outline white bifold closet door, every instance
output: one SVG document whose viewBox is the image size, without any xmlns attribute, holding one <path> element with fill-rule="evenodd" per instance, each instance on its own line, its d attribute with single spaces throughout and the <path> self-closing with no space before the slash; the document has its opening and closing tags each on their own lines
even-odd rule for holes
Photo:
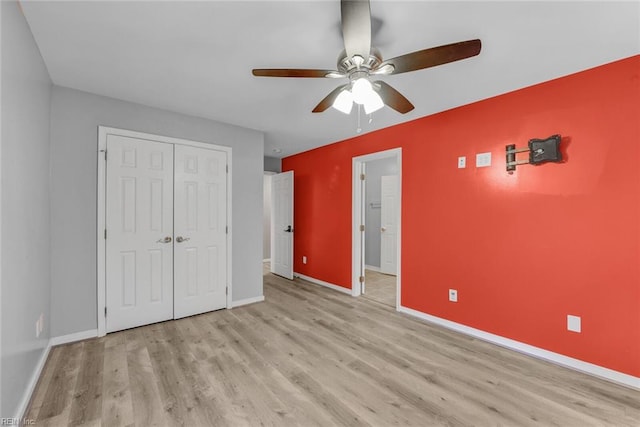
<svg viewBox="0 0 640 427">
<path fill-rule="evenodd" d="M 106 331 L 111 332 L 171 319 L 193 315 L 226 307 L 226 287 L 227 161 L 226 152 L 112 135 L 107 135 L 106 226 Z"/>
</svg>

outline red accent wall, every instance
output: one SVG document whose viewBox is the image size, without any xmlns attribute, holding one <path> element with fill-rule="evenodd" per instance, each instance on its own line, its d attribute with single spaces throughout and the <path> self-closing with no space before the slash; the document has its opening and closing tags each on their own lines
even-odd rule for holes
<svg viewBox="0 0 640 427">
<path fill-rule="evenodd" d="M 295 272 L 349 288 L 351 283 L 352 157 L 402 146 L 402 305 L 406 307 L 635 376 L 640 374 L 640 55 L 620 61 L 285 158 L 282 170 L 295 170 Z M 525 146 L 530 138 L 544 138 L 556 133 L 562 134 L 566 163 L 520 166 L 513 175 L 506 174 L 504 152 L 506 144 Z M 582 334 L 566 330 L 567 314 L 582 316 Z M 476 169 L 475 153 L 492 152 L 492 167 Z M 448 288 L 457 288 L 459 303 L 448 302 Z M 457 156 L 467 156 L 467 169 L 457 169 Z M 308 264 L 302 264 L 302 255 L 308 256 Z"/>
</svg>

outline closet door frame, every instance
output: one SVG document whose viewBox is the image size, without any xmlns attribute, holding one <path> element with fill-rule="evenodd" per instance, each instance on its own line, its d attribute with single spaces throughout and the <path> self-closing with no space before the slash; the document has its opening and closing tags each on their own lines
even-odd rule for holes
<svg viewBox="0 0 640 427">
<path fill-rule="evenodd" d="M 97 203 L 97 228 L 96 232 L 97 242 L 97 315 L 98 337 L 106 336 L 106 237 L 106 163 L 108 156 L 106 149 L 108 135 L 115 135 L 151 141 L 162 142 L 177 145 L 183 145 L 226 152 L 227 156 L 227 189 L 226 194 L 227 212 L 227 224 L 228 230 L 226 242 L 227 260 L 226 267 L 227 271 L 226 278 L 226 285 L 227 289 L 226 304 L 227 309 L 232 308 L 232 182 L 232 148 L 224 146 L 139 132 L 103 126 L 98 126 L 98 141 L 97 158 L 98 174 Z"/>
</svg>

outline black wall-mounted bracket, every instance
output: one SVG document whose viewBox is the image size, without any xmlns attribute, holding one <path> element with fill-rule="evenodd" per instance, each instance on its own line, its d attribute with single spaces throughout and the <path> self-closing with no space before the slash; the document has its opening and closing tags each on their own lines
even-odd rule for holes
<svg viewBox="0 0 640 427">
<path fill-rule="evenodd" d="M 516 148 L 515 144 L 506 145 L 506 170 L 510 173 L 516 170 L 517 165 L 529 164 L 538 165 L 547 162 L 562 162 L 562 155 L 559 147 L 561 140 L 561 135 L 553 135 L 546 139 L 530 139 L 527 147 Z M 528 152 L 530 157 L 526 160 L 516 160 L 516 153 Z"/>
</svg>

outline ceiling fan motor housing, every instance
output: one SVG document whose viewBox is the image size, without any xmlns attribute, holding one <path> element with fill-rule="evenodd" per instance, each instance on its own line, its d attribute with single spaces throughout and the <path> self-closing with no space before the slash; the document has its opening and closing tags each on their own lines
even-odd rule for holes
<svg viewBox="0 0 640 427">
<path fill-rule="evenodd" d="M 347 57 L 346 51 L 343 50 L 338 58 L 337 65 L 338 70 L 342 73 L 349 76 L 352 80 L 351 75 L 352 72 L 361 71 L 368 73 L 372 70 L 376 69 L 382 62 L 382 57 L 379 51 L 375 48 L 371 48 L 369 57 L 363 60 L 361 64 L 358 67 L 357 61 L 354 60 L 354 57 Z"/>
</svg>

